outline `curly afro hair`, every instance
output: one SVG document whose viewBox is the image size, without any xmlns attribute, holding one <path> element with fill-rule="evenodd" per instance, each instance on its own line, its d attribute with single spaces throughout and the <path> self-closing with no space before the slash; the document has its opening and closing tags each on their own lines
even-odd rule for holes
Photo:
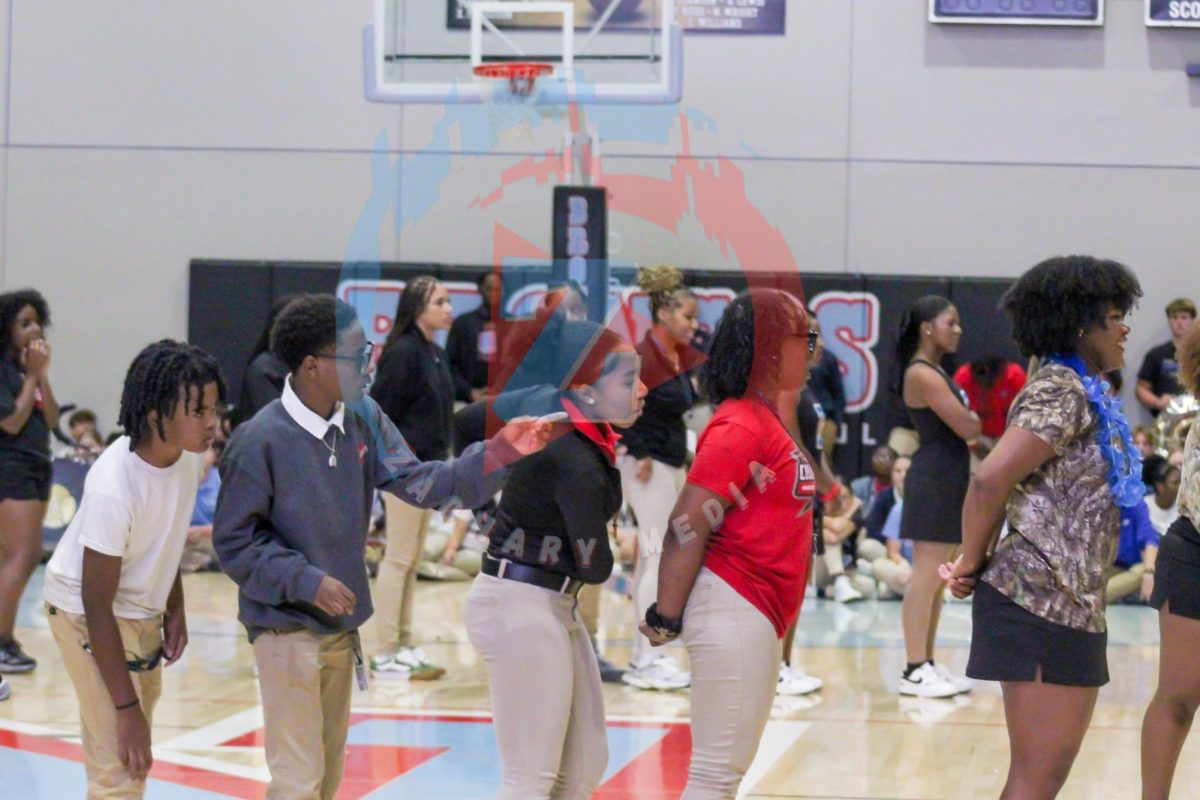
<svg viewBox="0 0 1200 800">
<path fill-rule="evenodd" d="M 50 325 L 50 314 L 47 302 L 41 293 L 33 289 L 24 289 L 0 294 L 0 358 L 8 360 L 11 356 L 13 327 L 20 312 L 27 307 L 33 307 L 43 330 Z"/>
<path fill-rule="evenodd" d="M 270 342 L 271 352 L 293 371 L 297 370 L 308 355 L 317 355 L 321 350 L 336 347 L 337 335 L 357 323 L 357 313 L 353 307 L 329 294 L 309 294 L 298 296 L 287 304 L 276 319 L 271 331 Z"/>
<path fill-rule="evenodd" d="M 1191 393 L 1196 397 L 1200 397 L 1200 323 L 1193 323 L 1185 335 L 1183 340 L 1177 348 L 1177 358 L 1179 366 L 1179 376 Z"/>
<path fill-rule="evenodd" d="M 1138 280 L 1126 266 L 1115 261 L 1086 256 L 1075 255 L 1049 258 L 1028 270 L 1003 296 L 1000 305 L 1012 322 L 1013 336 L 1023 355 L 1041 357 L 1052 354 L 1074 354 L 1082 333 L 1106 325 L 1106 317 L 1112 307 L 1128 314 L 1142 294 Z"/>
<path fill-rule="evenodd" d="M 748 392 L 765 386 L 777 378 L 778 360 L 770 358 L 780 353 L 785 339 L 807 329 L 807 315 L 802 305 L 793 295 L 778 289 L 752 289 L 738 295 L 726 308 L 719 321 L 711 343 L 708 360 L 702 368 L 701 377 L 702 388 L 715 406 L 727 399 L 744 397 Z"/>
<path fill-rule="evenodd" d="M 165 339 L 145 347 L 133 361 L 126 375 L 121 401 L 119 424 L 131 437 L 131 447 L 137 447 L 151 435 L 150 411 L 157 412 L 155 429 L 162 440 L 166 438 L 164 422 L 175 414 L 182 395 L 186 407 L 196 411 L 202 403 L 204 387 L 211 383 L 217 384 L 219 403 L 223 404 L 226 397 L 226 387 L 217 360 L 202 349 L 181 342 Z"/>
</svg>

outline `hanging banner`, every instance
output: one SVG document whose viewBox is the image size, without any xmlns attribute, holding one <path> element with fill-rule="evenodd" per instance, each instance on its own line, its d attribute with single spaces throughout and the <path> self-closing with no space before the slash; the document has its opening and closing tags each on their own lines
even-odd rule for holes
<svg viewBox="0 0 1200 800">
<path fill-rule="evenodd" d="M 679 0 L 675 3 L 676 19 L 685 31 L 736 34 L 771 34 L 782 35 L 785 31 L 785 0 Z M 644 31 L 658 25 L 660 17 L 659 7 L 654 0 L 575 0 L 575 16 L 577 28 L 589 29 L 604 15 L 611 5 L 616 5 L 603 29 L 607 32 L 624 31 Z M 543 28 L 559 29 L 562 23 L 559 15 L 541 13 L 514 13 L 507 16 L 489 14 L 489 20 L 500 28 L 538 29 Z M 465 29 L 470 28 L 470 14 L 461 0 L 448 0 L 448 28 Z"/>
<path fill-rule="evenodd" d="M 1146 0 L 1146 25 L 1152 27 L 1200 27 L 1200 0 Z"/>
<path fill-rule="evenodd" d="M 929 21 L 936 23 L 1022 25 L 1042 26 L 1047 25 L 1090 26 L 1104 25 L 1104 0 L 929 0 Z"/>
</svg>

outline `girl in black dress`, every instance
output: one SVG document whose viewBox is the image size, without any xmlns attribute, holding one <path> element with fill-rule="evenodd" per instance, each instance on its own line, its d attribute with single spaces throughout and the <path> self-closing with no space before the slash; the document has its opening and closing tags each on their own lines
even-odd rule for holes
<svg viewBox="0 0 1200 800">
<path fill-rule="evenodd" d="M 950 697 L 970 690 L 970 682 L 934 662 L 934 643 L 946 585 L 937 572 L 942 563 L 952 560 L 961 543 L 961 510 L 969 479 L 969 445 L 977 444 L 981 429 L 980 419 L 968 408 L 964 395 L 940 365 L 944 356 L 956 352 L 962 331 L 957 310 L 947 299 L 933 295 L 920 298 L 904 315 L 897 345 L 897 364 L 903 365 L 901 392 L 907 410 L 919 434 L 920 443 L 907 474 L 900 538 L 913 540 L 913 575 L 903 602 L 903 625 L 907 665 L 899 683 L 900 694 L 923 697 Z"/>
<path fill-rule="evenodd" d="M 419 460 L 445 460 L 450 453 L 455 387 L 445 350 L 433 340 L 437 333 L 451 328 L 453 316 L 446 288 L 432 276 L 419 276 L 409 281 L 399 299 L 394 325 L 384 345 L 371 394 L 387 416 L 394 422 Z M 431 680 L 442 676 L 445 670 L 430 663 L 423 650 L 415 645 L 412 632 L 412 619 L 417 570 L 431 513 L 385 493 L 387 545 L 376 583 L 376 615 L 381 651 L 372 660 L 373 670 L 416 680 Z"/>
<path fill-rule="evenodd" d="M 24 653 L 13 635 L 18 604 L 29 578 L 42 555 L 41 531 L 51 487 L 50 431 L 59 425 L 59 409 L 48 377 L 51 349 L 43 336 L 51 318 L 46 300 L 39 292 L 30 289 L 0 294 L 0 673 L 22 673 L 35 669 L 36 661 Z M 0 693 L 6 697 L 9 689 L 0 681 Z"/>
</svg>

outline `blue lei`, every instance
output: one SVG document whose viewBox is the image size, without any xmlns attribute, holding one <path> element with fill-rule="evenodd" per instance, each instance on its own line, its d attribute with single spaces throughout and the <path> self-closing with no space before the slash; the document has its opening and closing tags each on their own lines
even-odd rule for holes
<svg viewBox="0 0 1200 800">
<path fill-rule="evenodd" d="M 1133 508 L 1143 501 L 1146 488 L 1142 482 L 1142 458 L 1133 441 L 1128 423 L 1122 411 L 1120 399 L 1109 394 L 1110 384 L 1101 377 L 1088 374 L 1083 361 L 1079 355 L 1065 356 L 1056 354 L 1045 357 L 1045 363 L 1059 364 L 1073 370 L 1079 376 L 1098 420 L 1096 437 L 1104 457 L 1109 466 L 1108 482 L 1115 504 L 1123 508 Z"/>
</svg>

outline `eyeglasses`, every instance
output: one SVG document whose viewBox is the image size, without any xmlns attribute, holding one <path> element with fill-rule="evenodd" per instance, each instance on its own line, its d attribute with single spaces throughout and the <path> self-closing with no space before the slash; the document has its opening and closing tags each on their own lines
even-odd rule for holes
<svg viewBox="0 0 1200 800">
<path fill-rule="evenodd" d="M 810 355 L 815 353 L 821 333 L 815 330 L 807 330 L 807 338 L 808 352 Z"/>
<path fill-rule="evenodd" d="M 371 368 L 373 351 L 375 346 L 373 342 L 367 342 L 361 353 L 356 356 L 349 356 L 334 354 L 316 354 L 318 358 L 324 358 L 355 363 L 359 371 L 363 375 L 368 374 Z"/>
</svg>

